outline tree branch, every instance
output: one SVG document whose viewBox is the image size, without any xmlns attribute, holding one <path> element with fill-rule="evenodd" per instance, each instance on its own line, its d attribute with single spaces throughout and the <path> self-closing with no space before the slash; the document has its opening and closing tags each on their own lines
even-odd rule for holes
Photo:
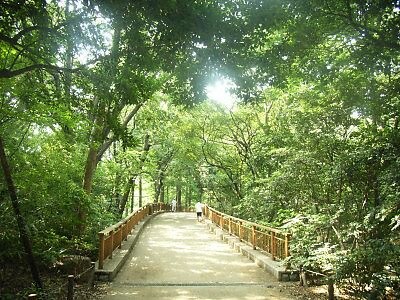
<svg viewBox="0 0 400 300">
<path fill-rule="evenodd" d="M 61 67 L 49 64 L 38 63 L 34 64 L 18 69 L 14 70 L 6 69 L 7 68 L 0 69 L 0 78 L 11 78 L 17 76 L 36 70 L 43 70 L 51 72 L 66 72 L 75 73 L 81 71 L 83 71 L 85 67 L 103 59 L 104 59 L 110 56 L 109 55 L 105 55 L 96 58 L 79 67 L 70 69 L 70 68 Z"/>
<path fill-rule="evenodd" d="M 116 136 L 114 135 L 109 138 L 109 139 L 105 141 L 99 149 L 97 153 L 97 161 L 100 161 L 105 152 L 111 145 L 116 139 Z M 137 113 L 144 103 L 139 103 L 135 105 L 135 106 L 129 114 L 125 119 L 121 126 L 123 127 L 121 128 L 126 128 L 128 124 L 131 120 Z"/>
<path fill-rule="evenodd" d="M 325 11 L 326 15 L 329 15 L 341 18 L 344 21 L 354 29 L 361 35 L 371 42 L 377 46 L 396 50 L 400 50 L 400 44 L 391 38 L 387 39 L 384 38 L 384 32 L 378 30 L 366 25 L 356 21 L 353 17 L 353 9 L 351 8 L 350 1 L 346 1 L 346 12 L 335 12 L 328 4 L 328 10 Z"/>
<path fill-rule="evenodd" d="M 80 70 L 81 70 L 81 68 L 69 69 L 52 65 L 44 64 L 32 64 L 34 65 L 27 66 L 16 70 L 4 69 L 0 69 L 0 78 L 10 78 L 14 77 L 36 70 L 43 70 L 59 72 L 63 71 L 66 72 L 76 72 Z"/>
</svg>

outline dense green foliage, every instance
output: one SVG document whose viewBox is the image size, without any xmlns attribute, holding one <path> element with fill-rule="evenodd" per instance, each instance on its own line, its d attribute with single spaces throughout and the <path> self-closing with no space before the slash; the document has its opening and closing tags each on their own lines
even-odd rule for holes
<svg viewBox="0 0 400 300">
<path fill-rule="evenodd" d="M 22 214 L 26 222 L 36 258 L 42 265 L 51 265 L 60 255 L 78 253 L 95 257 L 97 232 L 140 205 L 152 201 L 169 201 L 176 196 L 180 205 L 189 206 L 199 198 L 227 213 L 261 223 L 284 228 L 292 233 L 291 257 L 285 262 L 295 268 L 301 267 L 331 274 L 336 283 L 357 297 L 382 297 L 391 290 L 400 291 L 400 131 L 399 124 L 400 102 L 400 5 L 398 1 L 359 1 L 355 0 L 321 1 L 170 0 L 156 1 L 23 1 L 5 0 L 0 7 L 0 136 L 4 142 Z M 22 262 L 24 256 L 7 187 L 2 177 L 0 184 L 0 265 L 10 260 Z M 231 109 L 206 100 L 206 87 L 220 78 L 231 79 L 238 104 Z"/>
</svg>

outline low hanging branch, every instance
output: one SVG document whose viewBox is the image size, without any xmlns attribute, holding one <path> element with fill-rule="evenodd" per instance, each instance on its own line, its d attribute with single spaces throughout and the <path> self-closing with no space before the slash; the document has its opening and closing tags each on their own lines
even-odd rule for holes
<svg viewBox="0 0 400 300">
<path fill-rule="evenodd" d="M 92 64 L 108 57 L 108 55 L 104 56 L 98 57 L 76 68 L 71 68 L 61 67 L 49 64 L 39 63 L 34 64 L 30 65 L 14 70 L 9 68 L 7 69 L 0 69 L 0 78 L 11 78 L 27 73 L 37 70 L 44 70 L 51 73 L 56 72 L 60 73 L 63 72 L 74 73 L 84 71 L 86 67 Z"/>
<path fill-rule="evenodd" d="M 8 69 L 0 69 L 0 78 L 11 78 L 17 76 L 36 70 L 40 70 L 55 71 L 59 72 L 64 71 L 75 72 L 79 69 L 66 69 L 64 68 L 51 65 L 43 64 L 34 64 L 18 69 L 14 70 Z"/>
</svg>

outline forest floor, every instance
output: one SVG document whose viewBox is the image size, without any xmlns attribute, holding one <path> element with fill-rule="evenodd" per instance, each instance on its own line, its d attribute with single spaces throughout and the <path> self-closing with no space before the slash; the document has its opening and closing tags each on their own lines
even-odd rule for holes
<svg viewBox="0 0 400 300">
<path fill-rule="evenodd" d="M 37 293 L 39 295 L 39 299 L 53 300 L 60 299 L 66 299 L 67 291 L 67 281 L 68 283 L 67 275 L 59 273 L 52 269 L 50 270 L 41 270 L 40 273 L 41 278 L 44 288 L 43 292 L 38 293 L 32 281 L 30 270 L 20 266 L 4 265 L 0 269 L 0 299 L 3 300 L 28 299 L 28 295 Z M 74 299 L 99 299 L 105 292 L 107 285 L 103 284 L 95 284 L 93 288 L 85 284 L 75 284 L 74 291 Z"/>
<path fill-rule="evenodd" d="M 328 299 L 328 285 L 314 286 L 305 287 L 299 286 L 299 282 L 295 282 L 286 286 L 285 285 L 285 289 L 295 298 L 293 299 L 301 299 L 320 300 L 324 300 Z M 340 293 L 336 288 L 335 290 L 335 299 L 341 300 L 344 299 L 351 299 L 350 297 Z"/>
</svg>

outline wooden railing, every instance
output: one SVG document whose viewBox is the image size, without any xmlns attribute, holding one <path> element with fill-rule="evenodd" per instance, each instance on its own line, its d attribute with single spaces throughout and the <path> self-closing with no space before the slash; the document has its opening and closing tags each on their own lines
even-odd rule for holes
<svg viewBox="0 0 400 300">
<path fill-rule="evenodd" d="M 204 212 L 205 216 L 222 229 L 230 233 L 229 234 L 237 236 L 240 240 L 252 245 L 254 249 L 258 248 L 270 254 L 273 260 L 277 259 L 282 260 L 289 256 L 290 233 L 286 233 L 281 230 L 265 226 L 237 218 L 231 216 L 218 211 L 206 205 L 204 207 Z"/>
<path fill-rule="evenodd" d="M 154 212 L 161 211 L 169 209 L 169 205 L 162 203 L 151 203 L 153 204 L 148 204 L 140 208 L 134 212 L 130 214 L 119 222 L 103 230 L 98 233 L 99 239 L 99 259 L 98 268 L 103 270 L 104 260 L 108 258 L 112 258 L 114 250 L 121 247 L 123 241 L 127 239 L 129 234 L 131 233 L 135 226 L 147 216 L 153 214 Z"/>
</svg>

